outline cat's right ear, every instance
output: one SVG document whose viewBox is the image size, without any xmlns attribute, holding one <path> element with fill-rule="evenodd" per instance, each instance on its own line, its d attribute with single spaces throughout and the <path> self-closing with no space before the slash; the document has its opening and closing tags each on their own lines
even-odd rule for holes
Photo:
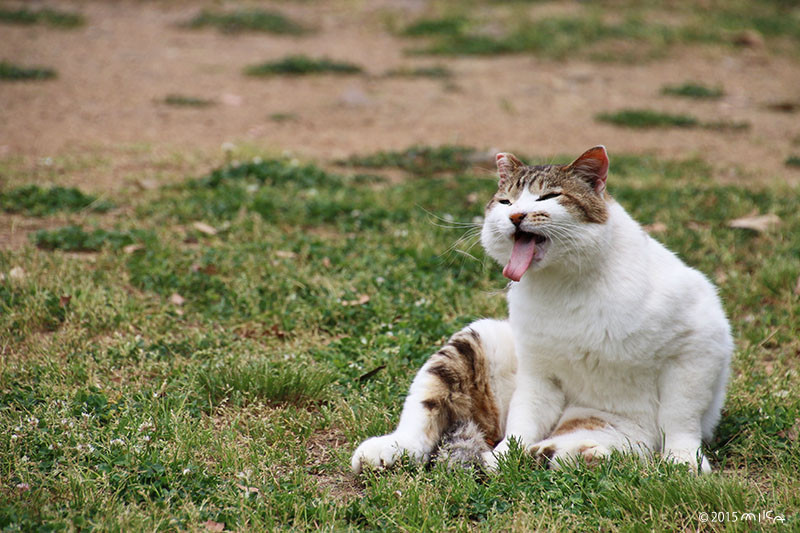
<svg viewBox="0 0 800 533">
<path fill-rule="evenodd" d="M 496 155 L 497 169 L 498 169 L 499 185 L 502 185 L 511 180 L 516 170 L 524 164 L 521 161 L 511 153 L 501 152 Z"/>
</svg>

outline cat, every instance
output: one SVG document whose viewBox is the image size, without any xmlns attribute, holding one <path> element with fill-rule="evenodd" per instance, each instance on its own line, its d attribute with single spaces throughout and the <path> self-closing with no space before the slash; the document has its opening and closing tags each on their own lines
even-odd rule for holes
<svg viewBox="0 0 800 533">
<path fill-rule="evenodd" d="M 647 457 L 658 451 L 665 458 L 689 465 L 694 472 L 707 473 L 711 467 L 700 446 L 711 438 L 721 416 L 733 348 L 732 333 L 715 288 L 703 274 L 688 266 L 645 232 L 606 191 L 609 158 L 604 146 L 595 146 L 568 165 L 527 166 L 510 153 L 497 153 L 498 190 L 487 205 L 480 240 L 487 254 L 503 266 L 503 275 L 510 279 L 507 320 L 481 319 L 460 331 L 426 361 L 413 380 L 395 432 L 365 440 L 352 455 L 351 468 L 358 475 L 366 465 L 388 468 L 404 455 L 427 462 L 442 443 L 457 435 L 457 439 L 474 442 L 470 453 L 456 447 L 456 462 L 473 454 L 477 462 L 493 471 L 513 439 L 554 469 L 576 459 L 593 463 L 617 450 Z"/>
</svg>

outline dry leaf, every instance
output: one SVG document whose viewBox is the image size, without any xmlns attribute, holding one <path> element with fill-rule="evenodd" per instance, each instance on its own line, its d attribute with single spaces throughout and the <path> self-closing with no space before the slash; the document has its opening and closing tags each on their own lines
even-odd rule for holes
<svg viewBox="0 0 800 533">
<path fill-rule="evenodd" d="M 780 218 L 774 214 L 768 214 L 764 215 L 750 215 L 732 220 L 728 222 L 728 226 L 732 228 L 752 230 L 758 232 L 764 232 L 775 226 L 779 225 L 781 222 Z"/>
<path fill-rule="evenodd" d="M 800 419 L 797 419 L 794 425 L 790 428 L 786 430 L 779 431 L 778 434 L 782 437 L 792 441 L 797 441 L 800 436 Z"/>
<path fill-rule="evenodd" d="M 206 265 L 202 265 L 198 263 L 193 263 L 190 267 L 191 272 L 200 272 L 209 275 L 213 275 L 218 273 L 218 268 L 213 264 Z"/>
<path fill-rule="evenodd" d="M 208 531 L 217 532 L 221 532 L 225 530 L 225 524 L 217 522 L 210 520 L 208 520 L 201 525 L 204 525 Z"/>
<path fill-rule="evenodd" d="M 643 228 L 649 233 L 661 233 L 667 231 L 667 225 L 661 222 L 657 222 L 643 226 Z"/>
<path fill-rule="evenodd" d="M 175 305 L 180 306 L 184 305 L 186 299 L 181 296 L 181 295 L 177 293 L 173 293 L 169 298 L 170 302 Z"/>
<path fill-rule="evenodd" d="M 348 300 L 342 301 L 342 306 L 349 306 L 364 305 L 370 301 L 370 297 L 365 294 L 361 294 L 357 300 Z"/>
<path fill-rule="evenodd" d="M 71 295 L 62 295 L 59 299 L 59 303 L 60 307 L 66 308 L 70 303 L 71 299 Z"/>
<path fill-rule="evenodd" d="M 130 244 L 123 247 L 123 252 L 127 254 L 131 254 L 145 249 L 144 245 L 140 244 Z"/>
<path fill-rule="evenodd" d="M 145 190 L 152 190 L 158 188 L 158 181 L 151 179 L 144 178 L 136 180 L 136 184 L 140 189 Z"/>
<path fill-rule="evenodd" d="M 203 222 L 193 222 L 193 228 L 202 233 L 208 235 L 212 235 L 212 236 L 217 234 L 217 230 L 213 227 Z"/>
<path fill-rule="evenodd" d="M 298 255 L 297 254 L 291 251 L 282 250 L 278 250 L 274 252 L 276 256 L 281 258 L 288 259 L 294 258 Z"/>
<path fill-rule="evenodd" d="M 20 280 L 24 279 L 26 274 L 24 270 L 21 267 L 17 266 L 12 268 L 9 272 L 9 278 L 15 280 Z"/>
<path fill-rule="evenodd" d="M 245 486 L 237 483 L 236 486 L 240 489 L 248 493 L 249 494 L 257 494 L 260 492 L 258 488 Z"/>
</svg>

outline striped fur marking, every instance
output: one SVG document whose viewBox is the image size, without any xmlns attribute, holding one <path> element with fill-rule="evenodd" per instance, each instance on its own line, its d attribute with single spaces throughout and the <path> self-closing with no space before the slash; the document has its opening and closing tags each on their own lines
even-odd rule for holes
<svg viewBox="0 0 800 533">
<path fill-rule="evenodd" d="M 572 419 L 564 422 L 558 426 L 551 436 L 556 436 L 584 429 L 587 430 L 592 430 L 601 429 L 609 425 L 607 422 L 597 417 L 590 416 L 590 417 Z"/>
<path fill-rule="evenodd" d="M 502 439 L 499 424 L 499 412 L 494 400 L 490 385 L 489 364 L 483 350 L 479 335 L 474 330 L 468 329 L 456 333 L 443 348 L 431 357 L 427 372 L 438 379 L 432 381 L 421 403 L 425 408 L 439 417 L 439 421 L 442 426 L 448 428 L 459 422 L 473 420 L 484 433 L 486 441 L 494 443 Z"/>
</svg>

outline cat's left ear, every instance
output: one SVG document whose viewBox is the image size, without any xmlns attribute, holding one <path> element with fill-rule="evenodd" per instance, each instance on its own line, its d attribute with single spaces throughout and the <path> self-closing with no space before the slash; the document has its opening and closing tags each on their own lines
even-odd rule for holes
<svg viewBox="0 0 800 533">
<path fill-rule="evenodd" d="M 499 185 L 502 185 L 511 179 L 517 169 L 524 165 L 517 157 L 510 153 L 504 152 L 496 154 L 497 170 L 498 168 Z"/>
<path fill-rule="evenodd" d="M 606 148 L 602 144 L 589 149 L 568 166 L 576 173 L 592 185 L 594 189 L 598 194 L 602 194 L 606 187 L 606 183 L 609 164 Z"/>
</svg>

